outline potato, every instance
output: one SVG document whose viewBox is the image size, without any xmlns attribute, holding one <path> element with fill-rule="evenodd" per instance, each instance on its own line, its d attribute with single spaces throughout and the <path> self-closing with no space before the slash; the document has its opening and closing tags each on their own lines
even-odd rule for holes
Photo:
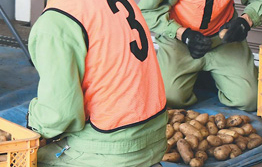
<svg viewBox="0 0 262 167">
<path fill-rule="evenodd" d="M 188 123 L 190 124 L 199 130 L 203 137 L 206 138 L 209 134 L 209 133 L 206 127 L 196 120 L 192 120 Z"/>
<path fill-rule="evenodd" d="M 175 131 L 179 131 L 179 126 L 182 124 L 178 122 L 176 122 L 173 124 L 173 128 Z"/>
<path fill-rule="evenodd" d="M 232 130 L 236 132 L 241 135 L 245 135 L 245 132 L 242 128 L 238 127 L 230 127 L 229 130 Z"/>
<path fill-rule="evenodd" d="M 229 116 L 231 117 L 227 118 L 226 122 L 227 120 L 226 126 L 229 127 L 234 127 L 240 125 L 242 122 L 242 120 L 240 116 L 238 115 L 232 115 L 234 116 Z"/>
<path fill-rule="evenodd" d="M 244 136 L 239 135 L 234 141 L 234 142 L 242 151 L 246 150 L 248 141 L 248 138 L 242 137 Z"/>
<path fill-rule="evenodd" d="M 255 138 L 262 138 L 261 136 L 255 133 L 253 133 L 248 136 L 250 139 Z"/>
<path fill-rule="evenodd" d="M 236 144 L 242 151 L 246 150 L 247 146 L 247 144 L 246 143 L 239 141 L 241 142 L 236 142 Z"/>
<path fill-rule="evenodd" d="M 185 164 L 189 164 L 189 163 L 194 156 L 194 154 L 191 148 L 189 143 L 184 139 L 179 139 L 177 143 L 177 147 L 178 151 L 180 154 L 180 155 L 182 158 Z"/>
<path fill-rule="evenodd" d="M 180 132 L 175 132 L 173 136 L 169 139 L 167 141 L 168 146 L 166 152 L 170 152 L 168 151 L 173 148 L 176 144 L 178 140 L 184 137 L 182 133 Z"/>
<path fill-rule="evenodd" d="M 170 119 L 170 123 L 173 124 L 176 122 L 183 123 L 181 122 L 185 122 L 185 116 L 183 114 L 179 113 L 178 114 L 174 114 L 172 118 Z"/>
<path fill-rule="evenodd" d="M 199 130 L 204 127 L 201 123 L 196 120 L 192 120 L 188 123 L 193 126 Z"/>
<path fill-rule="evenodd" d="M 203 137 L 199 130 L 193 126 L 188 123 L 182 123 L 179 127 L 180 132 L 181 132 L 186 136 L 191 134 L 197 137 L 199 141 L 202 141 L 203 139 Z"/>
<path fill-rule="evenodd" d="M 200 116 L 200 113 L 192 110 L 188 110 L 187 113 L 187 115 L 186 116 L 191 119 L 195 119 L 199 114 Z"/>
<path fill-rule="evenodd" d="M 245 124 L 250 122 L 251 121 L 249 117 L 245 115 L 240 115 L 241 119 L 242 119 L 242 123 Z"/>
<path fill-rule="evenodd" d="M 166 127 L 166 138 L 168 139 L 172 137 L 174 133 L 174 129 L 172 125 L 171 124 L 167 124 Z"/>
<path fill-rule="evenodd" d="M 215 115 L 215 122 L 218 128 L 220 129 L 224 129 L 226 126 L 226 121 L 225 116 L 221 113 L 219 113 Z"/>
<path fill-rule="evenodd" d="M 214 157 L 218 160 L 224 160 L 228 159 L 229 156 L 231 152 L 231 148 L 227 145 L 221 145 L 223 146 L 216 147 L 214 150 Z"/>
<path fill-rule="evenodd" d="M 238 133 L 232 130 L 226 129 L 222 129 L 218 131 L 218 134 L 223 134 L 232 136 L 234 139 L 238 137 L 240 135 Z"/>
<path fill-rule="evenodd" d="M 183 114 L 185 117 L 187 115 L 187 111 L 184 109 L 171 109 L 174 110 L 174 114 Z"/>
<path fill-rule="evenodd" d="M 218 130 L 218 129 L 215 123 L 213 122 L 209 122 L 211 121 L 207 122 L 206 126 L 210 135 L 214 135 L 217 134 Z"/>
<path fill-rule="evenodd" d="M 185 138 L 185 139 L 190 145 L 193 150 L 196 150 L 198 146 L 198 142 L 199 144 L 198 139 L 196 136 L 192 135 L 187 135 Z"/>
<path fill-rule="evenodd" d="M 204 113 L 199 115 L 194 119 L 199 122 L 203 125 L 204 125 L 208 122 L 209 116 L 207 113 Z"/>
<path fill-rule="evenodd" d="M 231 159 L 236 157 L 241 154 L 242 154 L 242 151 L 241 150 L 237 145 L 233 144 L 229 144 L 229 146 L 231 149 L 230 157 Z"/>
<path fill-rule="evenodd" d="M 253 138 L 248 142 L 247 147 L 248 149 L 252 149 L 256 147 L 257 147 L 262 144 L 262 139 L 260 138 Z"/>
<path fill-rule="evenodd" d="M 217 147 L 217 146 L 221 146 L 223 143 L 221 139 L 217 136 L 213 135 L 209 135 L 207 138 L 207 140 L 210 146 Z"/>
<path fill-rule="evenodd" d="M 246 136 L 247 135 L 248 135 L 252 133 L 253 131 L 253 126 L 251 124 L 247 123 L 241 126 L 241 127 L 244 131 Z"/>
<path fill-rule="evenodd" d="M 189 163 L 190 167 L 202 167 L 204 164 L 203 160 L 202 160 L 198 158 L 194 158 L 190 161 L 190 165 Z"/>
<path fill-rule="evenodd" d="M 233 141 L 236 142 L 244 142 L 246 145 L 248 143 L 249 139 L 250 138 L 244 137 L 241 135 L 240 135 Z"/>
<path fill-rule="evenodd" d="M 172 151 L 172 152 L 164 154 L 163 159 L 162 157 L 162 161 L 175 162 L 179 162 L 180 160 L 180 154 L 176 151 Z"/>
<path fill-rule="evenodd" d="M 204 162 L 208 159 L 208 156 L 206 152 L 204 151 L 197 151 L 195 154 L 195 158 L 199 158 L 200 159 Z"/>
<path fill-rule="evenodd" d="M 223 134 L 218 134 L 217 137 L 219 137 L 222 141 L 223 144 L 229 144 L 233 142 L 234 140 L 234 138 L 232 136 Z"/>
<path fill-rule="evenodd" d="M 209 120 L 207 121 L 215 123 L 215 116 L 214 115 L 210 115 L 209 118 Z"/>
<path fill-rule="evenodd" d="M 209 148 L 209 144 L 207 140 L 205 139 L 200 142 L 199 143 L 197 150 L 200 151 L 205 151 Z"/>
</svg>

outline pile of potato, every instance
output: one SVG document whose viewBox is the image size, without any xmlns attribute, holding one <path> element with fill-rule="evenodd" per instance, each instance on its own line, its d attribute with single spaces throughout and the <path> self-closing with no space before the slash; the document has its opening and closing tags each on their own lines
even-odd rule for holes
<svg viewBox="0 0 262 167">
<path fill-rule="evenodd" d="M 176 109 L 168 109 L 168 115 L 169 119 L 166 130 L 167 144 L 167 150 L 162 160 L 170 162 L 180 162 L 182 161 L 186 164 L 188 164 L 192 167 L 199 167 L 203 166 L 208 157 L 214 157 L 218 160 L 224 160 L 236 157 L 246 150 L 252 149 L 262 144 L 262 137 L 257 134 L 256 131 L 250 123 L 250 118 L 245 115 L 234 115 L 227 118 L 221 113 L 214 115 L 209 115 L 206 113 L 201 114 L 198 112 L 192 110 Z"/>
</svg>

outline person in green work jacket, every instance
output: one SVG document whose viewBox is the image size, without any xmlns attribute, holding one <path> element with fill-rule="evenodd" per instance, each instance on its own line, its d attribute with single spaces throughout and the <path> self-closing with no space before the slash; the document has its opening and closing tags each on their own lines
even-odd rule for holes
<svg viewBox="0 0 262 167">
<path fill-rule="evenodd" d="M 261 25 L 262 6 L 262 0 L 245 0 L 241 1 L 246 7 L 241 15 L 238 15 L 235 9 L 233 0 L 211 0 L 201 1 L 179 0 L 141 0 L 138 4 L 146 21 L 151 31 L 154 32 L 156 41 L 159 46 L 158 55 L 157 55 L 163 77 L 167 99 L 167 106 L 173 108 L 183 108 L 191 105 L 197 103 L 197 98 L 193 91 L 193 88 L 200 71 L 209 71 L 215 82 L 218 92 L 219 101 L 227 106 L 239 108 L 240 110 L 251 111 L 256 110 L 257 98 L 257 68 L 255 67 L 252 53 L 246 41 L 247 34 L 251 27 L 255 27 Z"/>
<path fill-rule="evenodd" d="M 29 49 L 32 60 L 40 77 L 37 97 L 30 101 L 28 117 L 28 127 L 40 134 L 42 138 L 53 141 L 40 148 L 38 152 L 38 166 L 77 167 L 149 167 L 161 161 L 165 151 L 167 143 L 165 134 L 167 121 L 166 104 L 166 99 L 163 82 L 156 54 L 149 30 L 139 8 L 133 0 L 109 0 L 105 1 L 89 0 L 49 0 L 44 11 L 32 28 L 29 38 Z"/>
</svg>

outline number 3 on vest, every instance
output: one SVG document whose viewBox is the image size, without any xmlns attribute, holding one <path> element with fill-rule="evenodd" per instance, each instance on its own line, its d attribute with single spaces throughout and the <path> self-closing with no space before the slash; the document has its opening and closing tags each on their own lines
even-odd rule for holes
<svg viewBox="0 0 262 167">
<path fill-rule="evenodd" d="M 119 10 L 116 5 L 117 2 L 119 2 L 123 4 L 126 9 L 129 13 L 129 16 L 126 18 L 131 28 L 132 29 L 136 29 L 139 33 L 140 40 L 141 42 L 142 47 L 140 50 L 139 48 L 136 41 L 132 41 L 130 44 L 130 48 L 131 52 L 135 55 L 136 58 L 143 62 L 147 57 L 148 51 L 148 41 L 144 30 L 142 26 L 135 18 L 135 14 L 133 9 L 130 3 L 126 0 L 107 0 L 109 6 L 113 13 L 115 14 L 120 11 Z"/>
</svg>

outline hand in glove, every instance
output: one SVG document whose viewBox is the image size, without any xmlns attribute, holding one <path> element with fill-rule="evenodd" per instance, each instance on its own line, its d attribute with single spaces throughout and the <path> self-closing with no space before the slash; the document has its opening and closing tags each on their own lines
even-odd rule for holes
<svg viewBox="0 0 262 167">
<path fill-rule="evenodd" d="M 187 28 L 182 35 L 182 42 L 186 44 L 190 52 L 191 56 L 195 59 L 197 59 L 203 57 L 211 48 L 212 42 L 210 38 L 206 37 L 202 34 L 200 32 L 194 31 L 189 28 Z"/>
<path fill-rule="evenodd" d="M 222 38 L 222 42 L 224 43 L 239 42 L 244 40 L 247 36 L 249 29 L 250 31 L 250 26 L 247 21 L 243 18 L 242 17 L 238 17 L 238 18 L 232 20 L 226 23 L 221 27 L 219 32 L 224 31 L 222 30 L 227 29 L 227 31 L 223 37 Z"/>
</svg>

